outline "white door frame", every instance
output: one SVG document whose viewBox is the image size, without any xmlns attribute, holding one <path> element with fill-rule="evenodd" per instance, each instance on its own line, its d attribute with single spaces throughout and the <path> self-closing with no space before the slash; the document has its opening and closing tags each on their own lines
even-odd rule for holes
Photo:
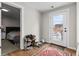
<svg viewBox="0 0 79 59">
<path fill-rule="evenodd" d="M 77 35 L 76 33 L 77 37 L 76 35 L 77 39 L 76 44 L 77 45 L 76 52 L 77 50 L 76 55 L 79 56 L 79 2 L 77 2 L 76 6 L 77 8 L 76 9 L 77 13 L 76 11 L 77 15 L 76 13 L 77 17 L 77 19 L 76 23 L 77 23 L 76 25 L 77 27 L 76 31 Z"/>
<path fill-rule="evenodd" d="M 57 10 L 49 13 L 49 17 L 51 20 L 51 18 L 53 14 L 57 15 L 57 12 L 59 14 L 66 13 L 66 15 L 67 19 L 66 17 L 67 21 L 64 23 L 67 23 L 66 27 L 67 29 L 67 34 L 64 34 L 68 36 L 67 37 L 63 36 L 64 39 L 68 39 L 64 41 L 66 41 L 65 45 L 66 43 L 66 46 L 64 45 L 66 47 L 69 47 L 69 20 L 68 22 L 69 18 L 69 8 L 66 9 L 58 10 Z M 49 38 L 51 41 L 50 36 L 50 29 L 49 32 Z M 50 26 L 50 20 L 49 21 L 49 28 Z M 64 24 L 64 26 L 65 26 L 65 25 Z M 64 32 L 64 29 L 63 30 Z M 63 45 L 62 44 L 62 46 L 63 46 Z"/>
<path fill-rule="evenodd" d="M 12 2 L 2 2 L 8 5 L 13 6 L 17 8 L 20 8 L 20 49 L 24 49 L 23 41 L 23 37 L 22 34 L 24 33 L 23 28 L 23 22 L 24 18 L 23 20 L 24 11 L 24 7 L 23 7 L 20 5 L 16 4 Z"/>
</svg>

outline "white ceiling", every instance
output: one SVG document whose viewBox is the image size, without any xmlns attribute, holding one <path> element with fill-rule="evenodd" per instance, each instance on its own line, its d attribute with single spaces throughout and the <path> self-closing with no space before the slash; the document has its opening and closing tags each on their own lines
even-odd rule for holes
<svg viewBox="0 0 79 59">
<path fill-rule="evenodd" d="M 55 6 L 53 7 L 55 8 L 65 5 L 73 3 L 71 2 L 25 2 L 27 3 L 23 3 L 28 6 L 36 9 L 43 12 L 44 11 L 50 10 L 54 8 L 51 8 L 51 6 Z"/>
</svg>

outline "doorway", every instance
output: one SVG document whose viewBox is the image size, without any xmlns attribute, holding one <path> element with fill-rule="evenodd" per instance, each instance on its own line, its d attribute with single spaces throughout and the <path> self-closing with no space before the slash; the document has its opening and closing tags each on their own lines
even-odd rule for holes
<svg viewBox="0 0 79 59">
<path fill-rule="evenodd" d="M 50 14 L 49 27 L 49 36 L 50 40 L 48 40 L 52 43 L 66 47 L 68 46 L 68 41 L 69 43 L 68 39 L 69 41 L 69 9 L 64 9 L 66 10 L 61 10 L 55 11 L 51 13 Z"/>
<path fill-rule="evenodd" d="M 1 50 L 1 55 L 7 55 L 7 54 L 16 50 L 19 50 L 20 48 L 20 35 L 21 37 L 20 32 L 21 32 L 20 29 L 21 31 L 20 20 L 20 13 L 21 9 L 19 8 L 6 3 L 1 3 L 1 8 L 2 6 L 1 13 L 1 47 L 2 45 Z"/>
</svg>

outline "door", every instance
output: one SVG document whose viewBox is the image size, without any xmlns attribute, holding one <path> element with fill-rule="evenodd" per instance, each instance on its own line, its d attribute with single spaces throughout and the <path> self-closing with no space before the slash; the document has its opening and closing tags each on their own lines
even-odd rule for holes
<svg viewBox="0 0 79 59">
<path fill-rule="evenodd" d="M 65 46 L 65 48 L 68 44 L 68 40 L 69 36 L 68 33 L 69 27 L 68 29 L 69 25 L 68 26 L 69 23 L 68 18 L 69 20 L 68 14 L 69 16 L 69 11 L 68 10 L 70 9 L 65 9 L 67 10 L 61 10 L 50 13 L 49 27 L 49 36 L 50 42 L 58 45 Z"/>
<path fill-rule="evenodd" d="M 1 2 L 0 4 L 0 56 L 1 54 Z"/>
</svg>

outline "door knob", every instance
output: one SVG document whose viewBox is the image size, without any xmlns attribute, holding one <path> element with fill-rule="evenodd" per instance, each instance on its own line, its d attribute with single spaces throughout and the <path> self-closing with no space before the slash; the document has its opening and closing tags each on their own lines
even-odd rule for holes
<svg viewBox="0 0 79 59">
<path fill-rule="evenodd" d="M 64 32 L 67 32 L 67 28 L 63 28 L 65 29 Z"/>
<path fill-rule="evenodd" d="M 66 29 L 68 28 L 63 28 Z"/>
</svg>

